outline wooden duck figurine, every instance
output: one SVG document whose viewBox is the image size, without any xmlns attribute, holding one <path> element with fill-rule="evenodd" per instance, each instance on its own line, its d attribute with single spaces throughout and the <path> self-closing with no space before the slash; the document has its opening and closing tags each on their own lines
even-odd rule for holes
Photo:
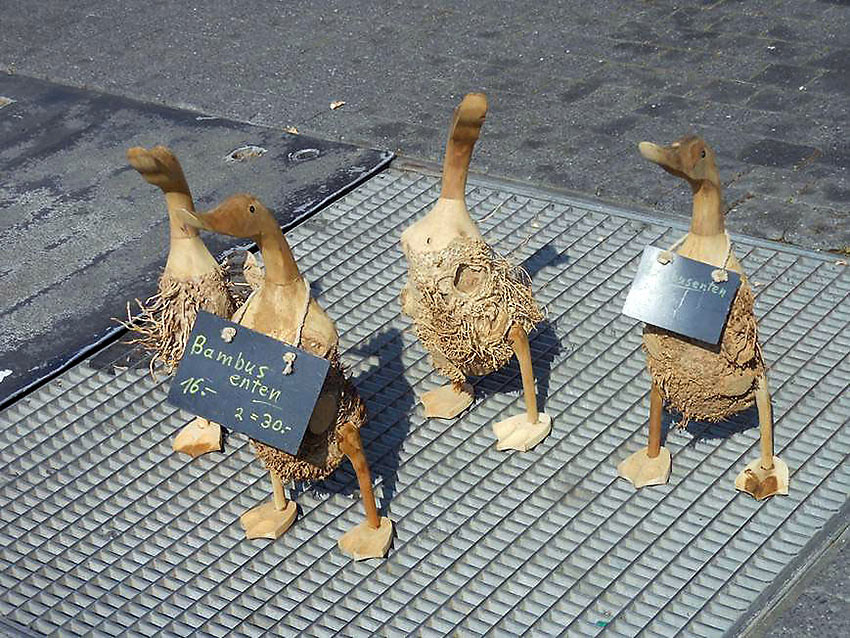
<svg viewBox="0 0 850 638">
<path fill-rule="evenodd" d="M 741 283 L 734 300 L 719 345 L 713 346 L 648 325 L 644 329 L 643 344 L 652 381 L 648 446 L 629 457 L 618 466 L 619 475 L 629 480 L 637 487 L 666 483 L 670 473 L 671 459 L 669 451 L 661 445 L 662 408 L 665 402 L 684 417 L 683 426 L 690 420 L 719 421 L 756 404 L 760 421 L 761 456 L 746 467 L 737 478 L 736 487 L 760 500 L 776 494 L 788 494 L 788 468 L 773 452 L 772 414 L 763 358 L 757 339 L 757 325 L 754 313 L 754 295 L 739 262 L 734 256 L 725 226 L 723 197 L 713 150 L 698 136 L 686 136 L 666 148 L 644 141 L 638 147 L 643 157 L 659 165 L 672 174 L 688 181 L 693 191 L 693 212 L 690 230 L 677 251 L 679 255 L 713 265 L 719 269 L 715 273 L 721 278 L 727 269 L 741 274 Z"/>
<path fill-rule="evenodd" d="M 427 417 L 454 418 L 473 402 L 473 391 L 466 376 L 488 374 L 502 367 L 516 354 L 521 370 L 526 412 L 495 424 L 493 428 L 498 440 L 497 449 L 528 450 L 545 438 L 551 429 L 551 417 L 538 411 L 528 337 L 528 332 L 544 317 L 533 299 L 528 275 L 496 255 L 483 238 L 466 205 L 465 192 L 470 159 L 487 111 L 487 100 L 484 94 L 467 94 L 455 111 L 446 148 L 440 197 L 430 212 L 402 233 L 401 244 L 409 264 L 409 278 L 401 296 L 402 309 L 413 321 L 417 335 L 430 354 L 435 368 L 451 380 L 451 384 L 426 393 L 421 398 Z"/>
<path fill-rule="evenodd" d="M 228 319 L 234 311 L 235 303 L 229 291 L 224 271 L 206 247 L 195 228 L 181 223 L 177 218 L 177 211 L 187 210 L 194 211 L 193 199 L 180 164 L 174 154 L 167 147 L 157 146 L 149 150 L 141 147 L 130 148 L 127 152 L 127 159 L 146 181 L 160 188 L 164 192 L 169 218 L 170 242 L 167 261 L 158 283 L 158 293 L 142 304 L 136 317 L 130 317 L 125 325 L 139 336 L 130 343 L 139 343 L 154 354 L 151 364 L 151 371 L 156 363 L 162 363 L 168 373 L 172 372 L 180 361 L 199 308 Z M 196 457 L 204 453 L 221 449 L 222 430 L 220 426 L 199 417 L 193 420 L 178 433 L 173 442 L 173 450 Z"/>
<path fill-rule="evenodd" d="M 240 519 L 248 538 L 277 538 L 287 530 L 296 517 L 297 505 L 285 497 L 282 484 L 295 480 L 320 480 L 330 475 L 339 465 L 344 454 L 349 458 L 356 472 L 366 513 L 366 520 L 340 538 L 339 547 L 355 560 L 385 556 L 391 541 L 393 526 L 389 518 L 378 516 L 370 475 L 359 432 L 366 419 L 365 405 L 343 372 L 338 353 L 338 335 L 333 322 L 310 294 L 309 285 L 300 273 L 288 244 L 274 216 L 257 198 L 248 194 L 239 194 L 229 198 L 212 211 L 201 214 L 185 209 L 182 214 L 186 225 L 237 237 L 253 239 L 259 246 L 265 268 L 264 281 L 232 318 L 235 322 L 328 359 L 331 365 L 326 382 L 318 401 L 298 457 L 286 453 L 257 441 L 252 441 L 256 453 L 270 472 L 274 499 L 245 513 Z"/>
</svg>

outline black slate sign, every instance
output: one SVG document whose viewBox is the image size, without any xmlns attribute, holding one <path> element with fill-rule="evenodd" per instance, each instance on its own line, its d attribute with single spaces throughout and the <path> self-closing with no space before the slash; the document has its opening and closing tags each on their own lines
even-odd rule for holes
<svg viewBox="0 0 850 638">
<path fill-rule="evenodd" d="M 297 454 L 324 383 L 329 367 L 327 360 L 201 310 L 198 315 L 168 395 L 168 400 L 175 405 L 293 455 Z M 288 364 L 283 356 L 295 352 L 289 374 L 283 374 Z"/>
<path fill-rule="evenodd" d="M 672 261 L 666 264 L 660 263 L 657 258 L 664 251 L 654 246 L 646 246 L 622 311 L 626 315 L 664 329 L 711 344 L 717 344 L 720 340 L 730 309 L 740 283 L 740 274 L 727 270 L 728 281 L 716 283 L 712 277 L 715 266 L 674 254 Z"/>
</svg>

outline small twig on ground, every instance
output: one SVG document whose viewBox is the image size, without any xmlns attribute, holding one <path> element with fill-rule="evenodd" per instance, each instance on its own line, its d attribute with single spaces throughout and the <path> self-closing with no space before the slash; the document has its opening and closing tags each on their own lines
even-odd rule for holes
<svg viewBox="0 0 850 638">
<path fill-rule="evenodd" d="M 479 224 L 484 222 L 494 215 L 499 212 L 504 205 L 514 197 L 511 194 L 509 197 L 497 205 L 497 207 L 482 218 L 479 222 Z"/>
<path fill-rule="evenodd" d="M 795 172 L 801 170 L 813 162 L 823 154 L 819 149 L 815 149 L 810 155 L 802 160 L 792 168 Z"/>
</svg>

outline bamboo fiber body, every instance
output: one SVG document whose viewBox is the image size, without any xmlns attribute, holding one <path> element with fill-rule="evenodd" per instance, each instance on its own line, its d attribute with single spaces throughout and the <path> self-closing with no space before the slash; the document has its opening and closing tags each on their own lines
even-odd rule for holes
<svg viewBox="0 0 850 638">
<path fill-rule="evenodd" d="M 402 294 L 402 309 L 413 321 L 417 336 L 431 355 L 435 368 L 457 384 L 462 384 L 467 376 L 488 374 L 505 366 L 515 354 L 508 332 L 512 325 L 519 325 L 527 334 L 544 317 L 533 299 L 529 279 L 525 272 L 501 258 L 481 239 L 464 237 L 455 239 L 442 251 L 409 254 L 409 280 Z"/>
<path fill-rule="evenodd" d="M 732 307 L 719 345 L 712 346 L 648 325 L 644 329 L 643 346 L 647 356 L 650 375 L 669 406 L 684 416 L 679 426 L 685 427 L 689 420 L 720 421 L 753 405 L 759 377 L 764 373 L 764 365 L 757 339 L 757 326 L 753 310 L 754 298 L 747 280 L 743 278 Z"/>
</svg>

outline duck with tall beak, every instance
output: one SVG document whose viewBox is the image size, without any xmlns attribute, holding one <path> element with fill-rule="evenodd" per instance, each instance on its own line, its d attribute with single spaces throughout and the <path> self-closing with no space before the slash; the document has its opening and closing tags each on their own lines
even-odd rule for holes
<svg viewBox="0 0 850 638">
<path fill-rule="evenodd" d="M 388 518 L 379 516 L 371 484 L 371 478 L 359 431 L 366 420 L 365 405 L 344 373 L 338 354 L 338 336 L 334 323 L 310 294 L 309 286 L 300 273 L 288 243 L 272 213 L 255 197 L 249 194 L 238 194 L 229 198 L 210 212 L 199 213 L 186 209 L 181 212 L 184 226 L 255 240 L 259 247 L 265 266 L 263 282 L 233 317 L 234 322 L 328 359 L 331 365 L 326 382 L 319 398 L 298 456 L 294 456 L 257 441 L 252 441 L 256 454 L 269 471 L 274 498 L 242 515 L 241 521 L 248 538 L 277 538 L 288 529 L 296 517 L 297 505 L 285 497 L 283 485 L 291 481 L 324 479 L 336 469 L 345 455 L 355 468 L 367 519 L 339 539 L 339 547 L 355 560 L 385 556 L 391 541 L 393 526 Z"/>
<path fill-rule="evenodd" d="M 488 108 L 485 94 L 467 94 L 455 110 L 446 147 L 440 196 L 431 210 L 402 233 L 401 244 L 409 266 L 409 278 L 401 296 L 402 311 L 411 317 L 418 337 L 430 354 L 435 368 L 450 379 L 452 383 L 426 393 L 421 398 L 427 417 L 454 418 L 473 402 L 473 392 L 466 376 L 488 374 L 506 365 L 515 354 L 519 362 L 526 412 L 493 424 L 498 449 L 529 450 L 545 438 L 551 430 L 551 418 L 538 410 L 528 334 L 544 317 L 533 298 L 528 274 L 499 256 L 484 240 L 466 205 L 465 194 L 470 159 Z"/>
<path fill-rule="evenodd" d="M 136 316 L 128 316 L 127 322 L 122 322 L 136 337 L 129 343 L 137 343 L 152 353 L 151 372 L 159 362 L 169 374 L 175 369 L 182 356 L 199 308 L 228 319 L 235 310 L 235 302 L 229 291 L 224 271 L 206 247 L 199 236 L 198 230 L 181 222 L 178 211 L 194 211 L 193 199 L 181 166 L 173 152 L 164 146 L 157 146 L 151 149 L 132 147 L 127 152 L 128 162 L 147 182 L 160 188 L 164 193 L 169 219 L 170 242 L 167 262 L 158 282 L 158 292 L 141 304 Z M 222 431 L 220 426 L 198 416 L 180 430 L 173 442 L 173 449 L 193 457 L 221 449 Z"/>
<path fill-rule="evenodd" d="M 629 457 L 618 466 L 619 474 L 637 487 L 666 483 L 670 473 L 671 459 L 669 451 L 661 445 L 662 411 L 664 402 L 683 416 L 682 427 L 692 419 L 717 422 L 756 404 L 758 410 L 761 442 L 761 456 L 748 465 L 736 479 L 736 487 L 760 500 L 776 494 L 788 494 L 788 468 L 773 452 L 772 412 L 762 352 L 757 340 L 757 324 L 754 312 L 754 295 L 740 264 L 733 253 L 725 222 L 723 198 L 713 150 L 698 136 L 686 136 L 666 148 L 644 141 L 638 146 L 642 156 L 689 183 L 693 192 L 693 211 L 690 229 L 677 251 L 679 255 L 715 266 L 721 272 L 728 269 L 741 274 L 741 283 L 734 300 L 719 345 L 713 346 L 649 325 L 644 328 L 643 343 L 652 380 L 648 446 Z"/>
</svg>

